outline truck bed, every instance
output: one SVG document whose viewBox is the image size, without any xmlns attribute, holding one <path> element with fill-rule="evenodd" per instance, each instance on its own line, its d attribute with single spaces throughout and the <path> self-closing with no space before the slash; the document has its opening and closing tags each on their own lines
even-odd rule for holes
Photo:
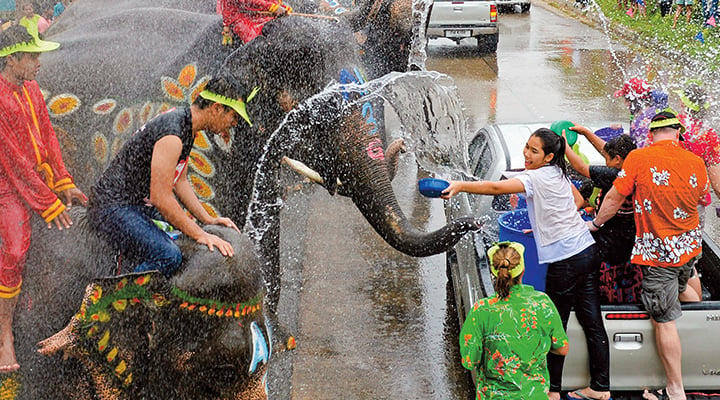
<svg viewBox="0 0 720 400">
<path fill-rule="evenodd" d="M 683 370 L 684 382 L 688 391 L 700 391 L 706 393 L 720 390 L 720 249 L 711 238 L 704 236 L 703 253 L 698 268 L 705 291 L 706 300 L 700 302 L 683 304 L 683 316 L 676 321 L 683 348 Z M 646 388 L 664 387 L 665 381 L 663 369 L 656 352 L 652 323 L 642 304 L 606 304 L 601 307 L 610 343 L 611 371 L 611 386 L 614 391 L 640 391 Z M 477 255 L 477 271 L 461 271 L 457 263 L 458 255 L 454 254 L 449 260 L 449 267 L 456 293 L 456 302 L 465 304 L 458 304 L 458 314 L 465 314 L 478 298 L 494 295 L 494 291 L 485 252 L 489 244 L 484 243 L 482 236 L 478 234 L 471 240 L 467 240 L 468 249 Z M 570 342 L 570 350 L 565 363 L 563 381 L 564 390 L 568 390 L 586 386 L 590 382 L 584 333 L 572 312 L 567 329 Z M 459 315 L 460 321 L 464 322 L 464 315 Z M 464 254 L 461 258 L 467 259 L 468 254 Z M 456 247 L 461 253 L 463 247 Z"/>
</svg>

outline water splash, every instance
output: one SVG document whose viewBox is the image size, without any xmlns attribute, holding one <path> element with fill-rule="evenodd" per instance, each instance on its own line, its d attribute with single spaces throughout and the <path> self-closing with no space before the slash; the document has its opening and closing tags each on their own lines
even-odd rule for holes
<svg viewBox="0 0 720 400">
<path fill-rule="evenodd" d="M 370 102 L 384 105 L 386 122 L 396 117 L 398 126 L 390 132 L 386 123 L 380 123 L 389 143 L 391 134 L 404 138 L 408 151 L 413 153 L 420 167 L 431 174 L 447 178 L 457 173 L 468 175 L 467 121 L 463 111 L 463 106 L 452 78 L 441 73 L 429 71 L 417 71 L 405 73 L 392 73 L 380 78 L 362 84 L 333 82 L 322 91 L 306 100 L 286 115 L 283 121 L 265 143 L 259 165 L 267 165 L 270 157 L 279 156 L 272 149 L 288 151 L 322 127 L 321 132 L 339 122 L 339 117 L 343 112 Z M 263 198 L 260 188 L 267 187 L 271 179 L 262 168 L 258 168 L 249 208 L 245 229 L 255 241 L 260 241 L 272 225 L 266 217 L 283 205 L 281 200 L 269 201 Z"/>
</svg>

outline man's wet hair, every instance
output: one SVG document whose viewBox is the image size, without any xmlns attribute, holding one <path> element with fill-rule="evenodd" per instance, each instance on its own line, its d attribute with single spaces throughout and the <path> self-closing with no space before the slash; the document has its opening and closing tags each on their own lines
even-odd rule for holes
<svg viewBox="0 0 720 400">
<path fill-rule="evenodd" d="M 0 33 L 0 49 L 12 46 L 18 43 L 22 43 L 29 42 L 34 40 L 25 27 L 19 25 L 15 25 Z M 4 69 L 6 65 L 7 56 L 3 57 L 0 57 L 0 71 Z M 10 55 L 20 58 L 25 54 L 21 52 L 17 52 Z"/>
<path fill-rule="evenodd" d="M 218 76 L 210 79 L 204 89 L 213 93 L 233 99 L 241 98 L 244 102 L 247 96 L 249 95 L 252 89 L 249 90 L 239 83 L 229 77 L 223 76 Z M 198 95 L 192 103 L 203 109 L 209 107 L 216 102 L 206 99 Z M 228 109 L 232 109 L 229 107 L 224 105 Z"/>
<path fill-rule="evenodd" d="M 594 185 L 593 181 L 584 177 L 581 179 L 581 183 L 578 188 L 578 190 L 584 200 L 589 200 L 593 193 L 594 189 Z"/>
<path fill-rule="evenodd" d="M 626 158 L 630 151 L 635 150 L 637 147 L 633 140 L 629 135 L 624 134 L 615 137 L 607 141 L 603 149 L 610 157 L 610 158 L 614 158 L 616 156 L 620 156 L 623 160 Z"/>
</svg>

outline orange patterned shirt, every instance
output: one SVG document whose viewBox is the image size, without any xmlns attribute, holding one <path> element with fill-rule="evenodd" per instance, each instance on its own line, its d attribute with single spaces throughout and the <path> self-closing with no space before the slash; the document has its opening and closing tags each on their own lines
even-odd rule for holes
<svg viewBox="0 0 720 400">
<path fill-rule="evenodd" d="M 683 265 L 702 251 L 702 232 L 700 227 L 697 206 L 710 188 L 705 164 L 701 158 L 681 148 L 678 142 L 671 140 L 664 140 L 629 153 L 614 183 L 615 188 L 625 196 L 632 195 L 636 228 L 635 243 L 632 253 L 632 262 L 641 265 L 668 267 Z"/>
</svg>

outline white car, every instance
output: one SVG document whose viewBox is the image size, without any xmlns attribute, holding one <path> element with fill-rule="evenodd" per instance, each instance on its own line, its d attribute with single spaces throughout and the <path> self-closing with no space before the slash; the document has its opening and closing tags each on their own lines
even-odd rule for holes
<svg viewBox="0 0 720 400">
<path fill-rule="evenodd" d="M 498 13 L 495 1 L 487 0 L 462 0 L 458 1 L 446 0 L 435 0 L 431 8 L 426 35 L 428 39 L 448 38 L 458 43 L 465 38 L 476 38 L 479 51 L 485 53 L 492 53 L 496 52 L 499 39 Z"/>
</svg>

